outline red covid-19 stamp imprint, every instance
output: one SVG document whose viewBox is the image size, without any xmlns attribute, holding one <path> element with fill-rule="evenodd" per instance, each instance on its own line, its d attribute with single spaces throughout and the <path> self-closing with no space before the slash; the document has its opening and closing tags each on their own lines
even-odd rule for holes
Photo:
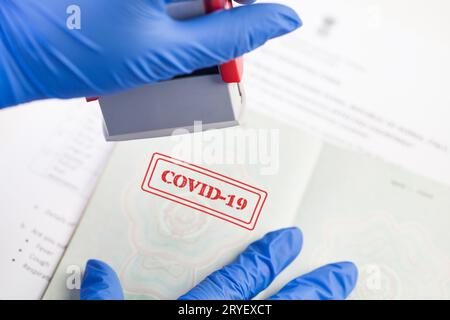
<svg viewBox="0 0 450 320">
<path fill-rule="evenodd" d="M 144 191 L 178 203 L 183 205 L 229 222 L 236 225 L 249 230 L 254 229 L 267 197 L 267 192 L 213 171 L 158 153 L 154 153 L 149 164 L 141 189 Z"/>
</svg>

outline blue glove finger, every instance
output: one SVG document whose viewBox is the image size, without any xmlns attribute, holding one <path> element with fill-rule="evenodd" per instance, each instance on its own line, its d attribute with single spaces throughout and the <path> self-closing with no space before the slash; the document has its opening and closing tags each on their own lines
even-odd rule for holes
<svg viewBox="0 0 450 320">
<path fill-rule="evenodd" d="M 268 300 L 339 300 L 347 298 L 356 285 L 358 274 L 356 266 L 350 262 L 339 262 L 341 263 L 330 264 L 317 269 L 309 273 L 299 277 L 291 281 L 276 294 Z"/>
<path fill-rule="evenodd" d="M 120 282 L 114 270 L 110 266 L 103 262 L 98 260 L 89 260 L 86 265 L 85 272 L 81 285 L 80 294 L 80 300 L 123 300 L 124 298 Z"/>
<path fill-rule="evenodd" d="M 179 36 L 179 52 L 178 60 L 184 61 L 182 73 L 186 73 L 198 69 L 219 64 L 240 56 L 257 48 L 265 43 L 270 39 L 286 34 L 300 27 L 302 23 L 295 11 L 286 6 L 275 4 L 256 4 L 254 5 L 243 6 L 230 10 L 226 10 L 191 20 L 179 22 L 175 34 Z M 189 37 L 192 41 L 184 41 Z"/>
<path fill-rule="evenodd" d="M 251 299 L 261 291 L 268 287 L 275 277 L 296 258 L 300 251 L 302 246 L 302 234 L 298 228 L 288 228 L 266 234 L 263 238 L 249 245 L 245 251 L 237 257 L 235 261 L 210 275 L 199 284 L 186 294 L 178 298 L 184 300 L 232 300 Z"/>
</svg>

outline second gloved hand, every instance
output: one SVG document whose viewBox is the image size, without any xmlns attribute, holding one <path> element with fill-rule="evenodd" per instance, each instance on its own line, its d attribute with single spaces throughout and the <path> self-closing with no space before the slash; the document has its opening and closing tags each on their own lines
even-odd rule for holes
<svg viewBox="0 0 450 320">
<path fill-rule="evenodd" d="M 237 257 L 235 261 L 210 275 L 191 290 L 179 298 L 186 300 L 246 300 L 251 299 L 268 287 L 278 274 L 286 268 L 298 255 L 302 246 L 302 234 L 298 228 L 288 228 L 269 233 L 261 239 L 249 245 L 245 251 Z M 354 264 L 349 262 L 341 262 L 323 266 L 306 274 L 292 280 L 269 299 L 295 300 L 301 299 L 310 300 L 345 299 L 353 289 L 357 280 L 357 270 Z M 114 271 L 106 263 L 96 260 L 90 260 L 87 264 L 83 281 L 81 287 L 80 298 L 84 300 L 99 299 L 124 299 L 120 283 Z"/>
<path fill-rule="evenodd" d="M 176 21 L 166 14 L 166 0 L 79 0 L 75 2 L 71 0 L 2 0 L 0 6 L 0 108 L 38 99 L 53 98 L 67 98 L 107 94 L 170 78 L 176 75 L 187 74 L 198 69 L 223 63 L 254 49 L 270 39 L 287 33 L 299 27 L 301 22 L 296 13 L 288 7 L 274 4 L 261 4 L 244 6 L 185 21 Z M 78 24 L 71 28 L 66 24 L 71 12 L 78 13 Z M 247 3 L 252 1 L 242 0 Z"/>
</svg>

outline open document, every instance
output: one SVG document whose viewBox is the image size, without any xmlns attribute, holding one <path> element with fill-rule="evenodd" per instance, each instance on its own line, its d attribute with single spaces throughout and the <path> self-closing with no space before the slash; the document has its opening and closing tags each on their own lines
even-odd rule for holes
<svg viewBox="0 0 450 320">
<path fill-rule="evenodd" d="M 295 225 L 303 229 L 305 242 L 301 256 L 267 291 L 273 292 L 290 279 L 326 263 L 345 260 L 355 261 L 359 269 L 360 279 L 352 298 L 437 298 L 450 297 L 450 239 L 447 228 L 450 223 L 450 187 L 423 178 L 398 167 L 357 152 L 339 149 L 301 132 L 296 128 L 268 117 L 248 112 L 241 128 L 232 128 L 217 132 L 122 143 L 116 147 L 78 228 L 45 295 L 49 299 L 78 298 L 81 273 L 87 260 L 93 258 L 104 260 L 116 270 L 121 280 L 127 298 L 174 299 L 187 291 L 211 272 L 229 262 L 253 240 L 274 229 Z M 149 161 L 155 153 L 169 155 L 247 183 L 267 191 L 267 200 L 254 230 L 250 231 L 211 215 L 143 190 L 142 185 Z M 199 194 L 188 195 L 193 203 L 202 202 L 209 205 Z M 258 154 L 258 162 L 252 165 L 248 159 Z M 252 145 L 258 145 L 257 152 L 249 153 Z M 185 154 L 186 145 L 196 149 Z M 223 159 L 233 160 L 235 164 L 229 165 Z M 246 164 L 239 164 L 239 159 L 244 159 Z M 230 142 L 230 137 L 241 137 Z"/>
<path fill-rule="evenodd" d="M 77 224 L 97 179 L 103 168 L 112 146 L 104 141 L 101 129 L 101 119 L 97 105 L 88 105 L 80 99 L 68 101 L 46 101 L 0 111 L 0 165 L 1 191 L 0 210 L 1 214 L 0 233 L 0 281 L 1 285 L 0 299 L 36 299 L 41 297 L 68 242 Z"/>
</svg>

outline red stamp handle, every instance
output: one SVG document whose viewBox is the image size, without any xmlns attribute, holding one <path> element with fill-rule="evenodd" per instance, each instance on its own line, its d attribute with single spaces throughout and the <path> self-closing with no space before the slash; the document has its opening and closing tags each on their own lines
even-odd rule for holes
<svg viewBox="0 0 450 320">
<path fill-rule="evenodd" d="M 242 79 L 244 66 L 243 65 L 243 59 L 244 58 L 240 57 L 225 63 L 220 66 L 220 70 L 222 79 L 225 83 L 239 83 Z M 211 13 L 215 11 L 226 9 L 231 9 L 233 6 L 231 0 L 204 0 L 204 4 L 206 13 Z"/>
<path fill-rule="evenodd" d="M 215 11 L 224 9 L 228 9 L 232 8 L 232 4 L 230 0 L 204 0 L 204 4 L 206 12 L 206 13 L 210 13 Z"/>
</svg>

